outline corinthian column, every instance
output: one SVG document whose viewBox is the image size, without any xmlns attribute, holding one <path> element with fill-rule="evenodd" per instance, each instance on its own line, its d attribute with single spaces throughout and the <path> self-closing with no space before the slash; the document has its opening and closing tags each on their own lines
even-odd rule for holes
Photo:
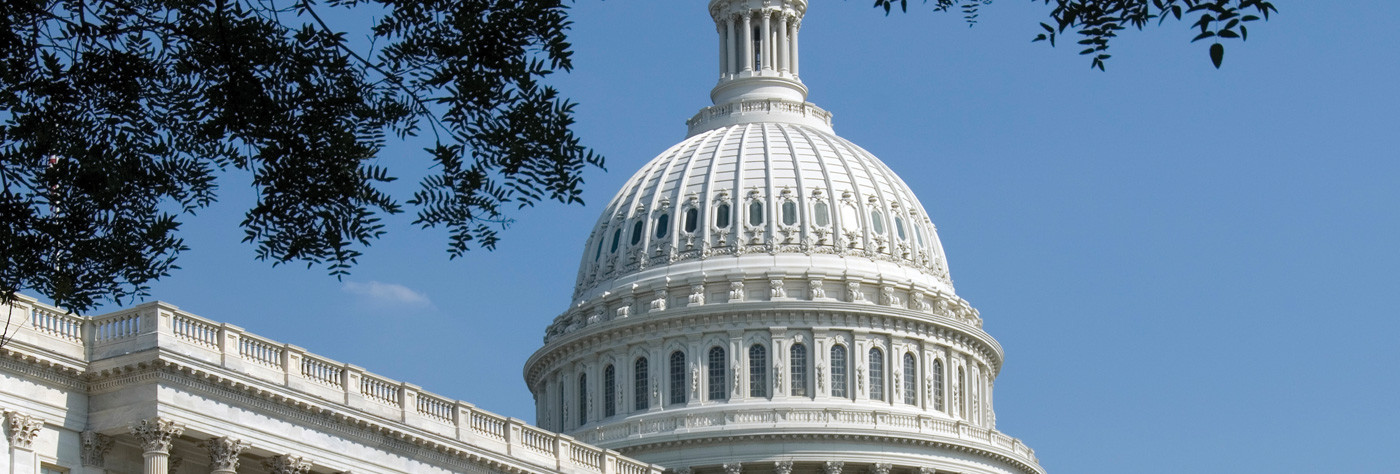
<svg viewBox="0 0 1400 474">
<path fill-rule="evenodd" d="M 211 460 L 210 468 L 212 474 L 235 474 L 238 464 L 238 458 L 241 452 L 251 446 L 239 440 L 225 437 L 220 437 L 204 441 L 199 444 L 208 449 Z"/>
<path fill-rule="evenodd" d="M 132 433 L 139 441 L 143 449 L 144 467 L 143 474 L 169 474 L 169 453 L 174 439 L 184 432 L 184 426 L 162 418 L 146 419 L 132 425 Z"/>
<path fill-rule="evenodd" d="M 288 454 L 286 455 L 275 456 L 264 461 L 264 465 L 271 474 L 307 474 L 311 467 L 311 463 L 303 460 L 301 457 Z"/>
<path fill-rule="evenodd" d="M 37 457 L 33 449 L 34 442 L 43 425 L 43 419 L 13 411 L 5 411 L 4 416 L 6 435 L 9 446 L 8 452 L 9 462 L 7 473 L 27 473 L 38 472 L 39 466 Z M 4 463 L 0 461 L 0 467 L 4 467 Z"/>
</svg>

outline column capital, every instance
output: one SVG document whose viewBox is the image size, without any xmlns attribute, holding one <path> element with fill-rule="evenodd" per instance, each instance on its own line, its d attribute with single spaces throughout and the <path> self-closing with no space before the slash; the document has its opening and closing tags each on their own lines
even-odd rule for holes
<svg viewBox="0 0 1400 474">
<path fill-rule="evenodd" d="M 131 432 L 139 440 L 144 453 L 151 453 L 168 454 L 174 439 L 182 434 L 186 427 L 173 421 L 157 417 L 138 421 L 131 426 Z"/>
<path fill-rule="evenodd" d="M 251 445 L 240 440 L 226 437 L 219 437 L 201 441 L 199 445 L 208 449 L 211 460 L 210 471 L 232 473 L 237 470 L 240 453 Z"/>
<path fill-rule="evenodd" d="M 727 463 L 723 464 L 723 468 L 727 474 L 742 474 L 742 463 L 735 463 Z"/>
<path fill-rule="evenodd" d="M 81 449 L 82 465 L 85 467 L 91 467 L 100 468 L 104 467 L 105 455 L 113 445 L 113 438 L 99 433 L 89 430 L 81 433 L 82 448 Z"/>
<path fill-rule="evenodd" d="M 265 460 L 263 464 L 271 474 L 307 474 L 312 465 L 301 457 L 288 454 L 271 457 Z"/>
<path fill-rule="evenodd" d="M 3 416 L 7 425 L 7 436 L 10 446 L 22 449 L 32 449 L 33 443 L 44 423 L 40 418 L 14 411 L 6 411 Z"/>
<path fill-rule="evenodd" d="M 791 474 L 793 467 L 793 461 L 778 461 L 774 463 L 774 470 L 775 474 Z"/>
<path fill-rule="evenodd" d="M 871 467 L 870 472 L 872 474 L 889 474 L 892 468 L 893 467 L 891 463 L 876 463 Z"/>
<path fill-rule="evenodd" d="M 826 461 L 822 467 L 823 474 L 841 474 L 844 466 L 844 461 Z"/>
</svg>

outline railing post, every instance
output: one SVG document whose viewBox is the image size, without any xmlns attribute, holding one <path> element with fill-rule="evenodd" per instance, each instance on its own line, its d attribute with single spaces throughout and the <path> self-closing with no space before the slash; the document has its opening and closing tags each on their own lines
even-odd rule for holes
<svg viewBox="0 0 1400 474">
<path fill-rule="evenodd" d="M 364 375 L 364 369 L 350 364 L 344 364 L 344 371 L 345 405 L 359 409 L 365 406 L 364 398 L 361 392 L 361 381 Z"/>
<path fill-rule="evenodd" d="M 289 344 L 283 344 L 283 353 L 282 368 L 284 372 L 284 384 L 289 385 L 293 384 L 293 379 L 302 379 L 305 375 L 302 371 L 302 362 L 307 350 L 303 348 Z"/>
<path fill-rule="evenodd" d="M 507 428 L 504 433 L 506 438 L 507 450 L 507 455 L 515 456 L 519 453 L 524 452 L 523 450 L 517 450 L 523 442 L 523 421 L 515 418 L 507 418 Z"/>
<path fill-rule="evenodd" d="M 569 440 L 562 435 L 556 435 L 556 469 L 562 472 L 565 468 L 567 459 L 571 456 L 571 444 Z"/>
<path fill-rule="evenodd" d="M 418 398 L 421 387 L 404 382 L 400 386 L 401 421 L 412 426 L 421 426 L 421 416 L 418 412 Z"/>
<path fill-rule="evenodd" d="M 454 409 L 457 432 L 457 439 L 468 444 L 477 445 L 477 440 L 472 423 L 472 414 L 474 405 L 458 400 L 454 402 Z"/>
<path fill-rule="evenodd" d="M 232 364 L 237 366 L 237 361 L 241 359 L 240 350 L 241 339 L 244 331 L 243 328 L 227 323 L 223 323 L 220 327 L 220 342 L 221 364 L 227 368 Z"/>
<path fill-rule="evenodd" d="M 604 450 L 603 455 L 602 470 L 603 474 L 614 474 L 616 470 L 617 455 L 609 450 Z"/>
</svg>

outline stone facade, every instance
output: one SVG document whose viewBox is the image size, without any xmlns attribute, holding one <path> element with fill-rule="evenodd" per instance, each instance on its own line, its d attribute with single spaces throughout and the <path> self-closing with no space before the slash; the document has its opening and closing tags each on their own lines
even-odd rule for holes
<svg viewBox="0 0 1400 474">
<path fill-rule="evenodd" d="M 265 339 L 233 325 L 206 320 L 159 301 L 95 317 L 76 317 L 23 298 L 12 309 L 25 323 L 0 352 L 0 402 L 5 434 L 0 465 L 2 474 L 74 473 L 79 474 L 128 473 L 160 474 L 197 472 L 290 474 L 369 473 L 474 473 L 662 474 L 661 469 L 523 422 L 478 409 L 471 404 L 422 391 L 417 386 L 369 373 L 358 367 L 321 357 L 298 347 Z"/>
</svg>

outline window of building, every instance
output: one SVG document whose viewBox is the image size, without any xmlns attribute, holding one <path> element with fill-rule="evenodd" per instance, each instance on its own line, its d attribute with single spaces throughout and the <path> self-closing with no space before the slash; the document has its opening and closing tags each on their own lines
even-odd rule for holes
<svg viewBox="0 0 1400 474">
<path fill-rule="evenodd" d="M 710 348 L 708 355 L 708 400 L 723 400 L 727 398 L 727 390 L 725 373 L 726 359 L 725 348 L 718 346 Z"/>
<path fill-rule="evenodd" d="M 906 234 L 902 218 L 899 216 L 895 216 L 894 219 L 895 226 L 898 238 L 901 240 L 907 240 Z"/>
<path fill-rule="evenodd" d="M 605 367 L 604 374 L 604 417 L 613 417 L 616 413 L 616 377 L 614 365 L 609 364 Z"/>
<path fill-rule="evenodd" d="M 753 344 L 749 350 L 749 369 L 750 397 L 767 397 L 768 395 L 766 351 L 766 347 L 761 344 Z"/>
<path fill-rule="evenodd" d="M 698 226 L 698 210 L 695 208 L 690 208 L 685 212 L 684 231 L 688 233 L 694 233 Z"/>
<path fill-rule="evenodd" d="M 921 228 L 918 224 L 912 225 L 918 246 L 921 248 L 925 246 Z"/>
<path fill-rule="evenodd" d="M 813 205 L 814 215 L 814 222 L 816 226 L 823 227 L 828 227 L 830 223 L 829 218 L 829 209 L 827 203 L 818 201 Z"/>
<path fill-rule="evenodd" d="M 764 223 L 763 204 L 761 201 L 753 200 L 748 207 L 748 221 L 751 226 L 759 226 Z"/>
<path fill-rule="evenodd" d="M 635 245 L 639 244 L 641 240 L 643 235 L 644 227 L 645 222 L 639 218 L 634 224 L 631 235 L 631 245 Z"/>
<path fill-rule="evenodd" d="M 610 252 L 612 253 L 616 253 L 619 247 L 619 244 L 622 232 L 622 227 L 615 230 L 612 240 Z"/>
<path fill-rule="evenodd" d="M 655 235 L 657 239 L 663 238 L 667 235 L 669 228 L 669 213 L 663 213 L 658 217 L 656 225 Z"/>
<path fill-rule="evenodd" d="M 903 391 L 904 404 L 917 405 L 918 376 L 916 359 L 913 353 L 905 353 L 903 360 L 903 376 L 904 380 Z"/>
<path fill-rule="evenodd" d="M 878 348 L 871 348 L 868 354 L 869 358 L 870 385 L 869 392 L 871 400 L 884 400 L 884 363 L 882 350 Z"/>
<path fill-rule="evenodd" d="M 796 343 L 790 347 L 790 387 L 791 395 L 796 396 L 807 396 L 807 385 L 808 363 L 807 350 L 804 344 Z"/>
<path fill-rule="evenodd" d="M 723 203 L 716 207 L 716 228 L 727 228 L 730 224 L 730 205 L 726 203 Z"/>
<path fill-rule="evenodd" d="M 933 374 L 934 398 L 935 410 L 940 411 L 944 411 L 944 375 L 943 364 L 940 359 L 935 359 L 933 363 Z"/>
<path fill-rule="evenodd" d="M 877 210 L 871 210 L 871 223 L 873 232 L 877 234 L 882 234 L 885 232 L 882 213 Z"/>
<path fill-rule="evenodd" d="M 669 401 L 670 404 L 682 404 L 686 403 L 686 399 L 685 384 L 686 380 L 685 373 L 686 357 L 684 352 L 677 350 L 670 355 L 669 376 L 669 386 L 670 390 Z"/>
<path fill-rule="evenodd" d="M 597 246 L 595 253 L 595 262 L 599 260 L 601 255 L 602 250 L 604 245 L 604 239 L 600 237 Z"/>
<path fill-rule="evenodd" d="M 648 374 L 649 364 L 647 358 L 643 357 L 639 357 L 634 363 L 634 409 L 638 411 L 649 409 L 649 400 L 647 387 L 648 383 Z"/>
<path fill-rule="evenodd" d="M 957 385 L 955 389 L 955 397 L 959 412 L 959 416 L 966 419 L 967 415 L 966 406 L 967 404 L 965 394 L 966 379 L 964 369 L 959 366 Z"/>
<path fill-rule="evenodd" d="M 567 381 L 561 377 L 559 384 L 559 388 L 557 397 L 558 413 L 558 431 L 563 431 L 567 429 L 565 417 L 566 407 L 565 385 L 567 384 Z"/>
<path fill-rule="evenodd" d="M 848 366 L 847 357 L 847 351 L 844 345 L 833 345 L 831 352 L 831 366 L 832 396 L 839 397 L 848 397 L 848 383 L 847 370 Z"/>
<path fill-rule="evenodd" d="M 40 466 L 39 474 L 69 474 L 70 471 L 68 469 L 53 465 L 45 464 Z"/>
<path fill-rule="evenodd" d="M 786 200 L 782 205 L 782 221 L 784 225 L 795 225 L 797 222 L 797 207 L 795 202 L 791 200 Z"/>
<path fill-rule="evenodd" d="M 580 374 L 578 380 L 578 425 L 582 426 L 586 424 L 588 419 L 587 408 L 587 397 L 588 395 L 586 374 Z"/>
</svg>

